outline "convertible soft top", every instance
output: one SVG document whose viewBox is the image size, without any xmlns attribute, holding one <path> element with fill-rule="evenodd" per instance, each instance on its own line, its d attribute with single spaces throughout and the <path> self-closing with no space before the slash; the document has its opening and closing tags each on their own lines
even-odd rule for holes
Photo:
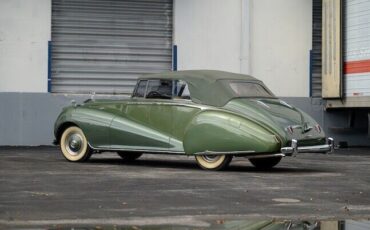
<svg viewBox="0 0 370 230">
<path fill-rule="evenodd" d="M 188 84 L 192 99 L 194 102 L 213 106 L 220 107 L 224 105 L 231 99 L 236 97 L 234 92 L 229 86 L 230 81 L 247 82 L 256 82 L 262 85 L 266 88 L 261 81 L 253 77 L 252 76 L 222 71 L 210 70 L 185 70 L 183 71 L 178 71 L 166 72 L 154 74 L 143 75 L 138 79 L 165 79 L 182 80 L 187 82 Z"/>
<path fill-rule="evenodd" d="M 170 71 L 161 73 L 151 74 L 144 75 L 139 78 L 142 79 L 178 79 L 185 80 L 189 83 L 195 84 L 196 85 L 213 83 L 218 80 L 239 80 L 256 81 L 260 81 L 252 76 L 247 75 L 228 72 L 223 71 L 211 70 L 185 70 L 183 71 Z"/>
</svg>

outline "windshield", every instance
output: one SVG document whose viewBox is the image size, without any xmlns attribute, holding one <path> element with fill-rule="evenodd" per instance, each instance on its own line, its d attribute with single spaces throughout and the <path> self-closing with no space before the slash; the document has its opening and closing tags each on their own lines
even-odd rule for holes
<svg viewBox="0 0 370 230">
<path fill-rule="evenodd" d="M 249 82 L 230 82 L 229 85 L 236 95 L 238 97 L 263 97 L 274 98 L 275 96 L 263 86 L 257 83 Z"/>
</svg>

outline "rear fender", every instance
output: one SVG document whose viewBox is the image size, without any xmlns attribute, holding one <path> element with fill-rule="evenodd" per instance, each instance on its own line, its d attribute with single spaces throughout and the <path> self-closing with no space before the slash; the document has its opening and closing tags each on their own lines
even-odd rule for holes
<svg viewBox="0 0 370 230">
<path fill-rule="evenodd" d="M 200 113 L 195 117 L 193 119 L 186 130 L 183 143 L 185 152 L 188 154 L 198 153 L 208 151 L 222 152 L 243 151 L 251 151 L 264 153 L 271 152 L 278 152 L 281 144 L 275 136 L 267 130 L 254 122 L 233 114 L 221 111 L 205 111 Z"/>
</svg>

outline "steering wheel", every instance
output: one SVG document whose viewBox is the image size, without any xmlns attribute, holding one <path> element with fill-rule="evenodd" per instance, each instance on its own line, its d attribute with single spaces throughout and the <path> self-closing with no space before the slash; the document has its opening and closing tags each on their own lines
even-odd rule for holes
<svg viewBox="0 0 370 230">
<path fill-rule="evenodd" d="M 146 96 L 146 98 L 161 98 L 162 96 L 159 92 L 155 91 L 153 91 L 149 92 Z"/>
</svg>

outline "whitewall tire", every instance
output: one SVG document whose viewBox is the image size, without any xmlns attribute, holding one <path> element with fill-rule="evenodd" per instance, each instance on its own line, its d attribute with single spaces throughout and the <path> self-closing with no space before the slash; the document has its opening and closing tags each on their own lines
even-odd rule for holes
<svg viewBox="0 0 370 230">
<path fill-rule="evenodd" d="M 226 168 L 230 163 L 232 159 L 232 156 L 228 155 L 197 155 L 199 156 L 195 156 L 197 163 L 202 169 L 209 170 L 221 170 Z"/>
<path fill-rule="evenodd" d="M 73 126 L 64 130 L 61 137 L 60 141 L 60 145 L 61 151 L 63 155 L 68 161 L 77 162 L 81 162 L 85 161 L 89 159 L 92 153 L 92 149 L 88 146 L 88 142 L 83 132 L 79 127 Z"/>
</svg>

